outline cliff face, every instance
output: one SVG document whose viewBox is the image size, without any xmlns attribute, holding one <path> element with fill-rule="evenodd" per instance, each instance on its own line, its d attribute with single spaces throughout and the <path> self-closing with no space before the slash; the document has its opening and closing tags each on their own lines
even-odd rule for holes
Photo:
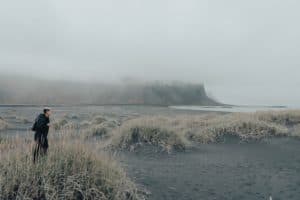
<svg viewBox="0 0 300 200">
<path fill-rule="evenodd" d="M 145 90 L 145 97 L 146 103 L 150 104 L 152 103 L 156 104 L 171 105 L 215 105 L 218 103 L 208 97 L 205 90 L 204 86 L 200 84 L 191 84 L 165 85 L 161 84 L 163 85 L 153 85 L 145 87 L 144 92 Z"/>
<path fill-rule="evenodd" d="M 114 84 L 91 84 L 74 82 L 60 81 L 41 81 L 21 78 L 19 79 L 2 77 L 0 80 L 0 104 L 117 104 L 152 105 L 218 105 L 218 103 L 208 97 L 202 84 L 170 83 L 136 83 Z"/>
<path fill-rule="evenodd" d="M 124 87 L 118 98 L 115 98 L 115 104 L 128 104 L 161 105 L 218 105 L 218 103 L 207 96 L 204 86 L 200 84 L 183 84 L 185 83 L 177 84 L 149 83 L 151 84 L 137 85 L 129 85 Z M 114 96 L 114 91 L 108 96 Z M 101 103 L 101 98 L 99 100 Z"/>
</svg>

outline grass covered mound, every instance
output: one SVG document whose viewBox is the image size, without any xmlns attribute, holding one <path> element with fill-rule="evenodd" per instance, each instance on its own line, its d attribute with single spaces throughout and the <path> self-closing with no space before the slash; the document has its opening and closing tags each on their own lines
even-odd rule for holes
<svg viewBox="0 0 300 200">
<path fill-rule="evenodd" d="M 32 160 L 30 144 L 29 140 L 17 139 L 13 141 L 11 140 L 0 144 L 1 159 L 0 168 L 0 199 L 14 200 L 17 199 L 34 199 L 38 200 L 49 199 L 68 199 L 81 200 L 85 199 L 90 200 L 98 199 L 111 200 L 139 199 L 136 190 L 135 185 L 129 180 L 124 172 L 110 156 L 93 152 L 81 142 L 72 141 L 72 143 L 66 143 L 65 141 L 53 143 L 53 141 L 47 157 L 42 158 L 34 165 Z"/>
<path fill-rule="evenodd" d="M 59 131 L 57 130 L 68 129 L 68 128 L 71 129 L 73 128 L 73 129 L 78 127 L 79 126 L 68 119 L 64 117 L 65 118 L 62 118 L 54 122 L 52 125 L 54 129 L 54 130 Z"/>
<path fill-rule="evenodd" d="M 300 110 L 285 110 L 287 111 L 263 112 L 259 112 L 254 115 L 260 120 L 270 122 L 287 126 L 293 126 L 299 124 L 300 124 Z"/>
<path fill-rule="evenodd" d="M 110 135 L 110 134 L 114 128 L 116 128 L 119 124 L 117 121 L 110 119 L 105 118 L 101 116 L 96 116 L 90 121 L 85 121 L 80 123 L 80 126 L 84 135 L 86 139 L 91 138 L 105 139 L 111 136 Z"/>
<path fill-rule="evenodd" d="M 300 124 L 300 111 L 278 111 L 276 112 L 239 113 L 234 113 L 223 115 L 215 115 L 215 114 L 195 116 L 176 116 L 168 117 L 162 116 L 142 117 L 125 122 L 119 129 L 114 132 L 114 137 L 112 141 L 113 146 L 123 149 L 128 149 L 132 150 L 136 147 L 146 143 L 155 146 L 159 146 L 168 151 L 173 149 L 182 150 L 192 143 L 214 143 L 223 142 L 227 136 L 234 136 L 243 142 L 256 141 L 269 137 L 284 136 L 299 136 Z"/>
<path fill-rule="evenodd" d="M 144 144 L 149 144 L 160 148 L 165 151 L 169 151 L 173 149 L 180 150 L 184 150 L 189 143 L 187 139 L 180 133 L 167 124 L 168 119 L 161 117 L 158 118 L 154 117 L 143 117 L 145 118 L 140 118 L 132 120 L 126 122 L 117 130 L 113 134 L 112 145 L 118 148 L 124 149 L 133 150 L 140 146 Z"/>
<path fill-rule="evenodd" d="M 196 126 L 192 128 L 187 132 L 186 136 L 191 140 L 200 143 L 209 143 L 222 142 L 226 136 L 234 136 L 238 138 L 244 142 L 251 141 L 260 140 L 267 137 L 276 136 L 287 136 L 289 132 L 288 128 L 284 126 L 270 122 L 259 120 L 256 115 L 246 114 L 232 114 L 228 115 L 222 116 L 205 121 L 202 126 Z"/>
</svg>

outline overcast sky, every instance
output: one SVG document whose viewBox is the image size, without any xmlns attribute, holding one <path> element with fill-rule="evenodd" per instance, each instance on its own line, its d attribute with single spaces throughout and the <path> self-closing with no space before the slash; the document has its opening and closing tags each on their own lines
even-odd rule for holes
<svg viewBox="0 0 300 200">
<path fill-rule="evenodd" d="M 124 77 L 132 77 L 149 80 L 178 80 L 204 83 L 208 91 L 216 98 L 226 103 L 241 104 L 300 105 L 300 27 L 299 23 L 300 15 L 300 3 L 296 0 L 254 0 L 248 1 L 232 0 L 107 0 L 10 0 L 0 2 L 0 74 L 21 74 L 50 79 L 62 79 L 104 81 L 119 80 Z"/>
</svg>

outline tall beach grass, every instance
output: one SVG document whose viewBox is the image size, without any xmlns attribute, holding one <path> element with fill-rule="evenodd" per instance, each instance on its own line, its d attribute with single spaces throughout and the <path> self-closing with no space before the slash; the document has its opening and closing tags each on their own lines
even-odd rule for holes
<svg viewBox="0 0 300 200">
<path fill-rule="evenodd" d="M 0 167 L 0 199 L 6 200 L 29 199 L 44 200 L 53 199 L 71 199 L 80 200 L 87 199 L 91 200 L 102 199 L 106 200 L 143 199 L 139 194 L 135 185 L 126 175 L 124 171 L 110 154 L 99 151 L 73 135 L 64 133 L 64 137 L 58 134 L 50 137 L 50 148 L 47 157 L 41 157 L 37 163 L 33 165 L 32 158 L 32 149 L 33 143 L 30 137 L 10 137 L 0 142 L 0 156 L 1 160 Z"/>
<path fill-rule="evenodd" d="M 182 150 L 194 143 L 204 144 L 205 143 L 215 143 L 222 142 L 226 136 L 233 136 L 237 138 L 242 142 L 257 141 L 270 137 L 287 136 L 287 137 L 300 135 L 298 133 L 300 121 L 300 111 L 293 111 L 260 112 L 252 113 L 234 113 L 222 115 L 211 114 L 207 115 L 191 116 L 185 115 L 173 116 L 145 116 L 125 122 L 122 126 L 114 130 L 112 140 L 111 139 L 112 146 L 123 149 L 133 149 L 144 144 L 148 144 L 161 147 L 168 151 L 174 149 Z"/>
</svg>

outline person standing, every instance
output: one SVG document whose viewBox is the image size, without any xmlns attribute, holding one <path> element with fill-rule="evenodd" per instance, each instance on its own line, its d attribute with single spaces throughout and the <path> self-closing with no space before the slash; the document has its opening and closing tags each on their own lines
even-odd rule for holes
<svg viewBox="0 0 300 200">
<path fill-rule="evenodd" d="M 35 132 L 34 137 L 35 144 L 33 154 L 33 161 L 34 163 L 38 160 L 39 156 L 44 156 L 47 154 L 48 146 L 49 148 L 48 141 L 48 134 L 50 125 L 50 121 L 51 111 L 49 108 L 44 108 L 43 111 L 43 113 L 39 114 L 34 123 L 34 124 L 31 130 Z"/>
</svg>

